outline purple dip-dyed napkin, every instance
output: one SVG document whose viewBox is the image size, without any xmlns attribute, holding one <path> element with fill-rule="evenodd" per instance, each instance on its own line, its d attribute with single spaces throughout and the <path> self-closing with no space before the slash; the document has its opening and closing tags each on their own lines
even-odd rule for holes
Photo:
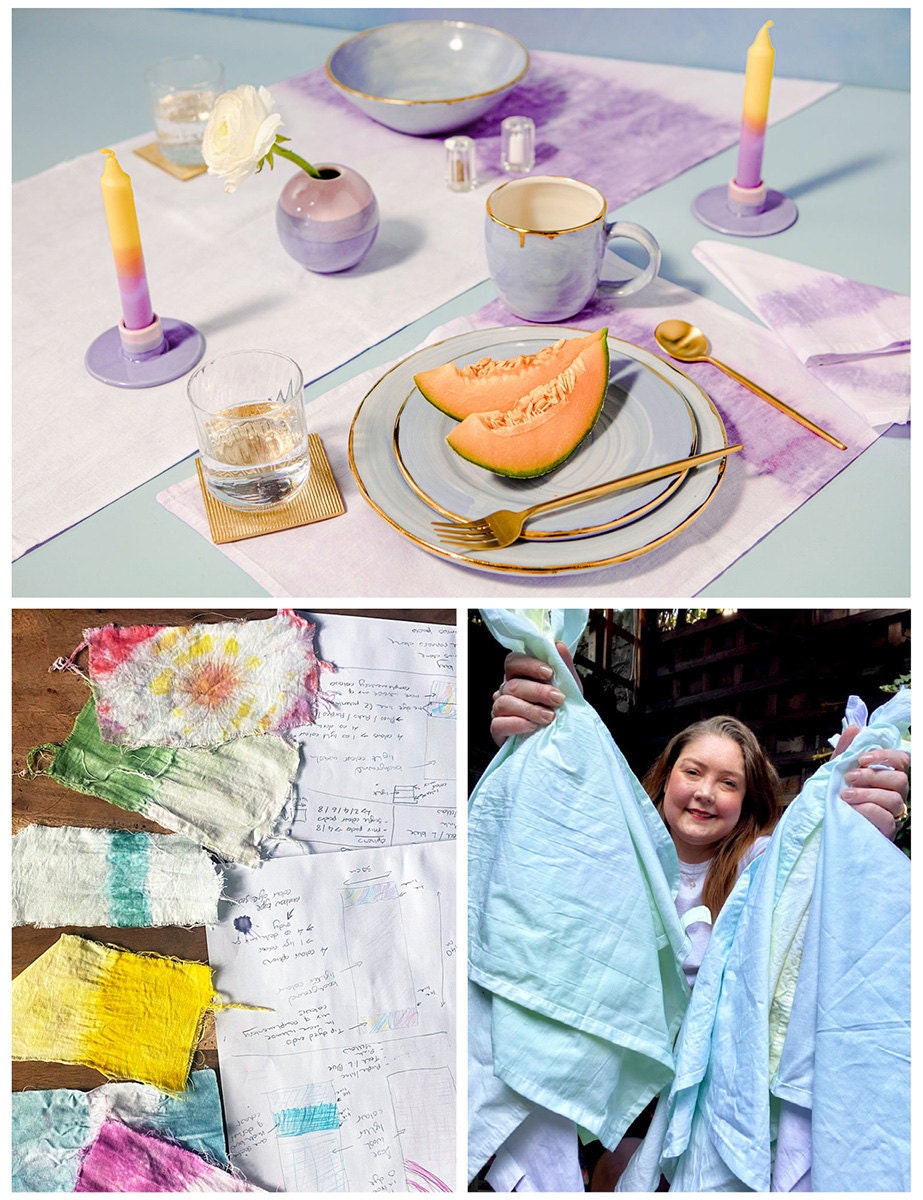
<svg viewBox="0 0 923 1200">
<path fill-rule="evenodd" d="M 262 1191 L 240 1178 L 218 1168 L 197 1154 L 152 1135 L 134 1130 L 108 1117 L 85 1154 L 74 1191 L 83 1192 L 245 1192 Z"/>
<path fill-rule="evenodd" d="M 853 409 L 876 426 L 910 421 L 910 297 L 738 245 L 703 240 L 693 248 L 693 255 L 779 336 L 811 373 Z"/>
</svg>

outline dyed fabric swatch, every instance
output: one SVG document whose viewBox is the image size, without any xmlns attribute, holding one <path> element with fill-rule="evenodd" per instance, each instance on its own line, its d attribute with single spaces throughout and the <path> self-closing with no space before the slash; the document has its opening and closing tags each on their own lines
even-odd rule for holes
<svg viewBox="0 0 923 1200">
<path fill-rule="evenodd" d="M 46 774 L 75 791 L 97 796 L 126 810 L 143 814 L 163 827 L 185 835 L 224 858 L 254 867 L 260 863 L 259 844 L 272 833 L 288 800 L 299 763 L 299 751 L 278 735 L 244 738 L 209 749 L 174 749 L 156 746 L 130 750 L 102 741 L 94 703 L 91 699 L 78 716 L 73 730 L 63 744 L 39 746 L 30 753 L 29 768 L 35 773 Z"/>
<path fill-rule="evenodd" d="M 240 1178 L 217 1168 L 196 1154 L 151 1135 L 130 1128 L 110 1118 L 106 1120 L 83 1158 L 74 1192 L 246 1192 L 259 1190 Z"/>
<path fill-rule="evenodd" d="M 250 622 L 236 621 L 185 626 L 109 626 L 84 631 L 89 651 L 89 679 L 97 700 L 97 712 L 103 740 L 131 747 L 166 746 L 206 747 L 249 735 L 285 731 L 313 723 L 320 671 L 328 665 L 318 661 L 314 651 L 315 626 L 289 609 L 270 619 Z"/>
<path fill-rule="evenodd" d="M 177 1093 L 186 1086 L 192 1058 L 206 1012 L 215 1000 L 210 967 L 204 964 L 135 953 L 72 935 L 65 935 L 12 981 L 12 1058 L 69 1063 L 91 1067 L 112 1078 L 148 1083 Z"/>
<path fill-rule="evenodd" d="M 13 838 L 11 864 L 12 924 L 44 927 L 77 926 L 136 927 L 175 925 L 192 926 L 215 924 L 223 880 L 209 855 L 198 845 L 184 836 L 86 828 L 29 825 Z"/>
<path fill-rule="evenodd" d="M 87 1092 L 74 1089 L 54 1089 L 12 1093 L 11 1102 L 12 1130 L 12 1190 L 16 1192 L 74 1191 L 83 1152 L 97 1135 L 108 1115 L 135 1129 L 159 1135 L 223 1167 L 228 1164 L 220 1096 L 215 1071 L 205 1069 L 191 1072 L 186 1089 L 176 1097 L 149 1085 L 130 1083 L 108 1083 Z"/>
</svg>

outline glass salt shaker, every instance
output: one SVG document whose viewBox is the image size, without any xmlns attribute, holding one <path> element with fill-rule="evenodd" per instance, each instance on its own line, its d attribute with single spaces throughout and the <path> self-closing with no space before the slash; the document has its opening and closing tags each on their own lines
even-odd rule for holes
<svg viewBox="0 0 923 1200">
<path fill-rule="evenodd" d="M 466 136 L 453 136 L 445 140 L 446 156 L 446 183 L 451 190 L 461 192 L 472 190 L 476 185 L 476 153 L 474 140 Z"/>
<path fill-rule="evenodd" d="M 526 173 L 535 166 L 535 127 L 532 119 L 525 116 L 511 116 L 504 119 L 501 124 L 501 160 L 503 169 L 508 172 Z"/>
</svg>

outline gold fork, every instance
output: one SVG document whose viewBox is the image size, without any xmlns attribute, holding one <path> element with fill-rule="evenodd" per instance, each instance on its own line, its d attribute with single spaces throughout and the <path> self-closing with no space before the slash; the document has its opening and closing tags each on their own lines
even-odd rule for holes
<svg viewBox="0 0 923 1200">
<path fill-rule="evenodd" d="M 498 549 L 508 547 L 518 539 L 527 520 L 540 513 L 648 483 L 717 460 L 742 449 L 742 444 L 736 444 L 671 462 L 539 503 L 520 511 L 498 510 L 478 520 L 432 523 L 438 537 L 444 544 L 468 550 Z"/>
</svg>

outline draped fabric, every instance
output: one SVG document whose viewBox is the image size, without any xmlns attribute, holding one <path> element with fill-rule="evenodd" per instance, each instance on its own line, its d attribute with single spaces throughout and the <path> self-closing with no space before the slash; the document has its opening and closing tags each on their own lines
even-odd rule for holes
<svg viewBox="0 0 923 1200">
<path fill-rule="evenodd" d="M 716 921 L 678 1042 L 675 1080 L 665 1090 L 647 1138 L 619 1182 L 618 1190 L 654 1190 L 662 1170 L 676 1191 L 739 1190 L 909 1191 L 910 1101 L 910 861 L 861 814 L 840 800 L 844 776 L 866 750 L 899 747 L 910 722 L 910 692 L 904 690 L 876 711 L 844 755 L 824 763 L 785 812 L 765 852 L 742 875 Z"/>
<path fill-rule="evenodd" d="M 560 639 L 573 649 L 586 623 L 587 610 L 485 610 L 482 616 L 501 644 L 537 656 L 554 667 L 555 683 L 568 698 L 550 726 L 507 743 L 491 763 L 471 797 L 469 809 L 469 973 L 479 991 L 473 1012 L 480 1054 L 472 1059 L 470 1143 L 473 1173 L 536 1105 L 574 1120 L 612 1147 L 633 1119 L 672 1077 L 674 1067 L 673 1044 L 689 997 L 681 966 L 688 945 L 673 903 L 679 884 L 678 860 L 668 831 L 593 708 L 587 704 L 554 645 Z"/>
</svg>

